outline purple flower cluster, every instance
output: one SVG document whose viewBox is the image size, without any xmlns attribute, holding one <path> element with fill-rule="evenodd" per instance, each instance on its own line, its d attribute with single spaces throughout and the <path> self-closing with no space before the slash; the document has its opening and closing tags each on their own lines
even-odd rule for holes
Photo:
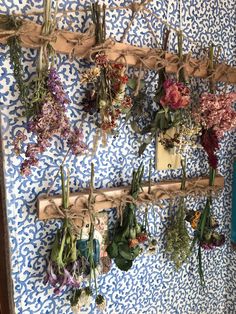
<svg viewBox="0 0 236 314">
<path fill-rule="evenodd" d="M 14 147 L 13 149 L 16 155 L 20 155 L 20 151 L 21 151 L 20 149 L 21 143 L 25 141 L 27 138 L 27 137 L 23 132 L 19 130 L 20 131 L 17 131 L 16 135 L 13 141 L 13 147 Z"/>
<path fill-rule="evenodd" d="M 60 80 L 60 78 L 55 68 L 53 67 L 51 67 L 51 68 L 48 75 L 47 85 L 48 89 L 54 97 L 55 101 L 61 104 L 67 104 L 70 102 L 67 94 L 64 92 L 62 84 Z"/>
<path fill-rule="evenodd" d="M 64 91 L 59 77 L 55 68 L 51 68 L 47 78 L 46 85 L 48 90 L 44 102 L 38 106 L 40 106 L 40 111 L 28 125 L 28 130 L 37 136 L 37 142 L 34 144 L 28 144 L 25 156 L 27 156 L 21 166 L 21 173 L 28 176 L 31 172 L 31 166 L 37 166 L 39 156 L 51 145 L 50 141 L 54 135 L 58 135 L 63 138 L 68 140 L 68 144 L 71 148 L 73 153 L 77 155 L 81 153 L 85 150 L 86 146 L 83 140 L 83 135 L 81 130 L 79 129 L 72 130 L 70 126 L 69 120 L 66 114 L 66 106 L 69 102 L 68 97 Z"/>
<path fill-rule="evenodd" d="M 89 262 L 83 257 L 79 257 L 78 260 L 65 266 L 64 268 L 60 269 L 56 263 L 52 261 L 49 262 L 46 275 L 44 279 L 44 284 L 45 284 L 49 283 L 53 288 L 54 286 L 54 292 L 55 294 L 59 294 L 62 290 L 64 287 L 68 287 L 77 288 L 79 287 L 82 280 L 82 279 L 90 273 L 90 269 Z"/>
<path fill-rule="evenodd" d="M 76 127 L 75 127 L 73 131 L 72 130 L 68 138 L 67 143 L 71 150 L 74 155 L 79 155 L 84 152 L 84 151 L 87 147 L 85 143 L 83 141 L 83 133 L 81 129 Z"/>
</svg>

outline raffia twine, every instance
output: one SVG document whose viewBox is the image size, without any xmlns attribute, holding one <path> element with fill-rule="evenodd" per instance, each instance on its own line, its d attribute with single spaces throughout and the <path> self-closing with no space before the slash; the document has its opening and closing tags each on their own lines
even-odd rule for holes
<svg viewBox="0 0 236 314">
<path fill-rule="evenodd" d="M 155 188 L 152 187 L 150 193 L 141 191 L 136 199 L 129 195 L 129 191 L 118 197 L 107 195 L 104 192 L 96 191 L 93 197 L 93 202 L 89 205 L 87 197 L 78 196 L 72 205 L 67 209 L 62 208 L 61 206 L 57 206 L 53 200 L 49 197 L 48 199 L 50 203 L 45 209 L 46 214 L 50 210 L 50 218 L 54 218 L 69 219 L 73 227 L 75 233 L 78 233 L 80 229 L 77 225 L 79 220 L 82 227 L 87 216 L 91 222 L 94 223 L 97 212 L 96 207 L 97 198 L 100 198 L 99 202 L 111 202 L 111 208 L 116 208 L 118 218 L 122 225 L 123 219 L 123 211 L 128 204 L 133 204 L 137 206 L 144 205 L 155 205 L 161 208 L 163 207 L 162 200 L 167 198 L 171 204 L 176 198 L 191 197 L 196 198 L 198 197 L 217 196 L 221 190 L 221 186 L 213 185 L 215 186 L 202 186 L 198 181 L 194 183 L 188 183 L 186 190 L 171 190 Z M 85 206 L 81 209 L 81 203 Z"/>
<path fill-rule="evenodd" d="M 160 49 L 150 49 L 143 57 L 143 50 L 141 46 L 131 50 L 127 49 L 122 51 L 115 48 L 116 41 L 114 39 L 108 38 L 104 44 L 89 48 L 79 57 L 84 58 L 89 58 L 90 62 L 94 62 L 94 56 L 99 52 L 103 52 L 108 54 L 111 52 L 119 54 L 125 59 L 127 55 L 133 56 L 138 60 L 136 66 L 144 68 L 150 69 L 147 62 L 154 59 L 155 63 L 154 69 L 157 71 L 168 66 L 177 68 L 178 74 L 181 69 L 189 65 L 193 68 L 193 75 L 203 64 L 207 68 L 209 64 L 209 59 L 206 57 L 200 60 L 193 60 L 190 53 L 184 56 L 182 61 L 176 54 L 167 59 L 165 57 L 166 52 Z M 0 31 L 0 43 L 6 43 L 9 38 L 16 36 L 20 37 L 22 43 L 33 48 L 38 48 L 48 43 L 53 43 L 57 41 L 57 37 L 60 36 L 68 43 L 72 45 L 71 51 L 69 53 L 69 58 L 73 59 L 76 53 L 76 49 L 83 45 L 84 42 L 93 38 L 95 33 L 95 28 L 92 23 L 86 33 L 77 34 L 76 38 L 70 39 L 66 37 L 66 31 L 57 29 L 49 35 L 44 35 L 40 34 L 37 24 L 28 21 L 23 23 L 21 27 L 17 30 L 6 30 Z M 219 78 L 223 76 L 228 77 L 231 70 L 225 63 L 223 63 L 214 68 L 212 72 L 207 77 L 207 79 L 217 80 Z M 126 65 L 127 61 L 125 61 Z"/>
</svg>

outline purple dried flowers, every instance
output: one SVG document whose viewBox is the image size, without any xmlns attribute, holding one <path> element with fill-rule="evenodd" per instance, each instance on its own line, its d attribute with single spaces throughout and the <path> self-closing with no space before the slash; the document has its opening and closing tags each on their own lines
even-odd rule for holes
<svg viewBox="0 0 236 314">
<path fill-rule="evenodd" d="M 33 118 L 28 124 L 28 131 L 36 135 L 36 143 L 32 143 L 28 144 L 25 154 L 26 158 L 21 165 L 21 173 L 28 176 L 31 172 L 31 167 L 38 165 L 39 156 L 49 147 L 51 146 L 51 140 L 54 135 L 57 135 L 66 140 L 68 145 L 72 152 L 76 155 L 83 153 L 86 148 L 83 138 L 82 130 L 77 128 L 73 129 L 71 128 L 69 120 L 66 114 L 66 106 L 69 102 L 69 99 L 64 90 L 58 74 L 55 68 L 51 67 L 45 79 L 46 94 L 43 101 L 37 104 L 39 110 L 33 117 Z M 16 138 L 14 140 L 14 150 L 18 155 L 20 152 L 19 144 L 27 139 L 26 137 L 22 132 L 18 131 Z"/>
</svg>

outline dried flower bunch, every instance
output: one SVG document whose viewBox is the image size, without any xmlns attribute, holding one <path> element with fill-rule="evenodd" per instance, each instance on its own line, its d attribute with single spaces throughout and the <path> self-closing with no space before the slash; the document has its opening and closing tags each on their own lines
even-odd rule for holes
<svg viewBox="0 0 236 314">
<path fill-rule="evenodd" d="M 177 270 L 178 270 L 187 259 L 190 255 L 191 252 L 190 249 L 191 240 L 188 232 L 185 220 L 186 214 L 186 207 L 184 197 L 180 197 L 179 202 L 176 213 L 171 217 L 171 221 L 166 231 L 166 251 L 171 261 L 173 261 Z M 183 159 L 181 162 L 183 174 L 182 179 L 181 186 L 181 190 L 185 190 L 186 174 L 186 163 Z"/>
<path fill-rule="evenodd" d="M 154 113 L 152 120 L 147 122 L 147 125 L 142 128 L 142 130 L 137 130 L 137 126 L 134 130 L 135 132 L 139 131 L 143 135 L 147 135 L 139 150 L 139 155 L 143 154 L 146 148 L 157 135 L 161 133 L 165 134 L 166 131 L 171 128 L 189 124 L 191 119 L 189 113 L 190 108 L 191 96 L 190 90 L 186 84 L 185 79 L 184 72 L 182 68 L 179 69 L 178 79 L 176 80 L 168 78 L 164 68 L 161 68 L 158 73 L 159 74 L 158 81 L 158 85 L 156 90 L 156 94 L 154 98 L 156 103 L 157 109 Z M 179 57 L 181 61 L 182 55 L 182 34 L 180 33 L 178 37 L 179 46 Z M 169 33 L 167 30 L 164 35 L 163 42 L 163 50 L 166 51 Z"/>
<path fill-rule="evenodd" d="M 201 143 L 208 156 L 210 166 L 216 169 L 218 161 L 217 154 L 219 147 L 219 142 L 225 132 L 227 132 L 236 128 L 236 112 L 233 107 L 233 104 L 236 100 L 236 93 L 221 94 L 217 95 L 210 93 L 211 94 L 204 93 L 200 98 L 198 110 L 194 114 L 195 121 L 202 126 Z"/>
<path fill-rule="evenodd" d="M 69 202 L 69 173 L 67 174 L 67 182 L 65 181 L 63 168 L 61 165 L 62 206 L 61 204 L 60 210 L 67 213 L 63 221 L 62 227 L 57 232 L 52 248 L 46 274 L 44 281 L 45 284 L 49 283 L 54 289 L 54 294 L 59 294 L 66 287 L 72 288 L 72 296 L 70 297 L 70 301 L 72 309 L 75 313 L 79 311 L 82 306 L 87 304 L 92 301 L 93 291 L 92 293 L 91 282 L 94 280 L 96 292 L 96 298 L 101 297 L 97 292 L 96 274 L 98 271 L 100 261 L 100 257 L 98 253 L 100 250 L 98 240 L 94 238 L 94 224 L 92 219 L 90 222 L 89 236 L 87 240 L 81 238 L 82 236 L 82 229 L 79 233 L 69 217 L 70 207 Z M 89 203 L 93 201 L 93 195 L 92 197 L 94 174 L 93 165 L 92 163 L 91 178 L 91 190 L 89 199 Z M 86 283 L 89 276 L 89 286 L 83 287 Z M 98 305 L 102 305 L 101 301 Z"/>
<path fill-rule="evenodd" d="M 207 198 L 205 206 L 201 212 L 197 211 L 198 212 L 189 211 L 186 218 L 191 224 L 191 225 L 194 230 L 194 236 L 192 242 L 191 249 L 197 244 L 198 248 L 198 252 L 197 256 L 198 260 L 198 270 L 200 278 L 200 281 L 203 286 L 204 282 L 204 274 L 202 260 L 202 254 L 201 249 L 207 250 L 215 248 L 223 245 L 225 241 L 225 235 L 221 234 L 214 230 L 219 226 L 217 221 L 214 218 L 211 212 L 212 202 L 212 196 L 211 191 Z M 215 180 L 216 170 L 210 166 L 209 181 L 209 186 L 213 186 Z"/>
<path fill-rule="evenodd" d="M 219 224 L 215 218 L 210 214 L 207 218 L 207 220 L 204 228 L 202 240 L 201 239 L 200 246 L 205 250 L 209 250 L 222 246 L 225 242 L 225 238 L 224 234 L 221 234 L 215 230 L 219 227 Z M 186 220 L 190 223 L 192 228 L 195 230 L 198 228 L 198 223 L 199 223 L 201 219 L 202 211 L 194 211 L 192 210 L 187 213 Z"/>
<path fill-rule="evenodd" d="M 125 113 L 132 107 L 132 99 L 127 95 L 125 93 L 126 86 L 128 81 L 128 77 L 125 73 L 126 68 L 125 65 L 118 63 L 111 64 L 104 53 L 98 53 L 95 57 L 95 67 L 86 71 L 82 74 L 81 83 L 85 83 L 90 85 L 90 89 L 87 93 L 86 97 L 83 101 L 84 110 L 90 114 L 98 114 L 98 119 L 96 122 L 97 126 L 107 133 L 111 133 L 117 125 L 117 121 L 121 114 Z"/>
<path fill-rule="evenodd" d="M 86 146 L 83 140 L 83 134 L 81 129 L 71 127 L 69 119 L 66 114 L 67 108 L 70 101 L 64 90 L 59 76 L 55 67 L 49 65 L 50 61 L 53 57 L 54 53 L 50 44 L 46 42 L 45 47 L 42 45 L 39 56 L 39 64 L 36 77 L 28 87 L 29 94 L 27 100 L 26 112 L 29 120 L 26 127 L 27 131 L 36 136 L 36 142 L 28 144 L 25 150 L 25 159 L 21 165 L 21 174 L 26 175 L 31 174 L 31 166 L 38 166 L 38 164 L 40 155 L 48 149 L 52 145 L 52 138 L 56 135 L 67 141 L 68 147 L 76 156 L 83 153 L 86 148 Z M 27 142 L 27 138 L 26 133 L 19 130 L 13 140 L 14 150 L 18 156 L 21 152 L 21 145 Z M 44 34 L 49 34 L 54 29 L 55 25 L 49 20 L 44 22 L 43 30 Z M 51 11 L 51 1 L 45 1 L 46 10 Z M 47 57 L 45 54 L 45 48 L 47 52 Z"/>
<path fill-rule="evenodd" d="M 117 121 L 121 114 L 126 113 L 131 108 L 132 104 L 131 98 L 125 93 L 128 77 L 126 74 L 126 66 L 118 62 L 110 63 L 104 51 L 97 52 L 94 58 L 95 66 L 89 69 L 82 74 L 81 81 L 82 84 L 88 84 L 88 90 L 86 94 L 86 97 L 82 102 L 85 111 L 91 114 L 97 115 L 96 124 L 101 130 L 107 134 L 111 133 L 117 125 Z M 105 6 L 101 7 L 97 2 L 92 5 L 92 16 L 96 31 L 96 45 L 100 45 L 103 44 L 106 38 L 105 11 Z"/>
<path fill-rule="evenodd" d="M 108 255 L 113 259 L 116 265 L 120 270 L 127 271 L 132 267 L 133 262 L 137 256 L 146 251 L 148 254 L 152 254 L 156 252 L 157 241 L 149 237 L 147 230 L 147 222 L 146 218 L 143 224 L 142 224 L 137 221 L 137 206 L 132 203 L 128 203 L 125 207 L 122 219 L 118 221 L 118 224 L 115 230 L 113 238 L 111 243 L 107 248 Z M 130 194 L 135 200 L 140 192 L 141 187 L 141 183 L 144 170 L 143 166 L 141 165 L 136 172 L 134 169 L 133 173 Z"/>
<path fill-rule="evenodd" d="M 54 293 L 59 294 L 65 286 L 74 287 L 72 288 L 79 287 L 84 277 L 90 273 L 90 266 L 89 262 L 85 257 L 81 255 L 77 249 L 76 242 L 76 236 L 73 231 L 73 227 L 70 220 L 68 218 L 64 218 L 62 228 L 58 230 L 53 244 L 47 269 L 47 273 L 44 281 L 45 285 L 47 283 L 51 284 L 54 288 Z M 69 209 L 69 174 L 67 178 L 67 183 L 65 182 L 64 173 L 63 167 L 61 167 L 61 175 L 62 197 L 62 203 L 61 210 L 65 211 Z"/>
</svg>

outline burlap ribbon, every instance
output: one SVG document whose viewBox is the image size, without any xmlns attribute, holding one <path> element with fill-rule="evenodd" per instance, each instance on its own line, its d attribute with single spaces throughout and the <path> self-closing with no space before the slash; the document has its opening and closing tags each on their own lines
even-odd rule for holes
<svg viewBox="0 0 236 314">
<path fill-rule="evenodd" d="M 109 37 L 103 45 L 94 47 L 95 41 L 94 34 L 95 30 L 93 25 L 90 26 L 87 32 L 83 33 L 70 32 L 63 30 L 55 30 L 51 35 L 47 36 L 41 35 L 42 26 L 30 21 L 24 21 L 21 27 L 17 30 L 0 30 L 0 43 L 6 44 L 8 39 L 14 36 L 19 36 L 23 46 L 30 48 L 39 48 L 47 42 L 50 42 L 55 51 L 62 53 L 68 54 L 71 59 L 75 56 L 78 56 L 82 58 L 87 57 L 93 60 L 93 56 L 99 51 L 104 51 L 113 62 L 120 56 L 125 56 L 127 64 L 140 67 L 140 63 L 143 68 L 159 70 L 165 67 L 167 72 L 172 73 L 177 73 L 177 76 L 181 68 L 184 68 L 187 75 L 210 78 L 215 81 L 221 80 L 228 81 L 232 83 L 236 83 L 236 78 L 235 69 L 225 64 L 216 65 L 210 76 L 207 71 L 209 63 L 208 57 L 200 60 L 193 59 L 190 53 L 184 56 L 183 61 L 179 60 L 178 56 L 158 49 L 135 47 L 128 44 L 119 43 Z"/>
<path fill-rule="evenodd" d="M 49 197 L 50 204 L 45 208 L 45 212 L 50 211 L 50 218 L 65 218 L 70 219 L 76 233 L 79 229 L 78 224 L 80 228 L 83 226 L 85 219 L 88 219 L 94 223 L 97 212 L 95 208 L 98 196 L 99 198 L 99 202 L 111 202 L 111 208 L 116 208 L 119 220 L 122 222 L 124 209 L 127 204 L 133 204 L 137 206 L 143 205 L 147 206 L 152 205 L 156 205 L 162 208 L 163 206 L 163 199 L 169 199 L 171 203 L 176 198 L 188 197 L 199 198 L 197 197 L 217 196 L 220 191 L 221 191 L 222 187 L 216 185 L 207 187 L 199 183 L 200 179 L 194 183 L 189 182 L 185 190 L 174 190 L 160 189 L 157 187 L 152 187 L 150 193 L 141 191 L 136 199 L 130 195 L 128 190 L 119 197 L 114 197 L 103 192 L 95 191 L 93 197 L 93 201 L 89 206 L 87 197 L 81 197 L 80 195 L 68 209 L 64 209 L 60 206 L 57 206 L 53 200 Z"/>
</svg>

